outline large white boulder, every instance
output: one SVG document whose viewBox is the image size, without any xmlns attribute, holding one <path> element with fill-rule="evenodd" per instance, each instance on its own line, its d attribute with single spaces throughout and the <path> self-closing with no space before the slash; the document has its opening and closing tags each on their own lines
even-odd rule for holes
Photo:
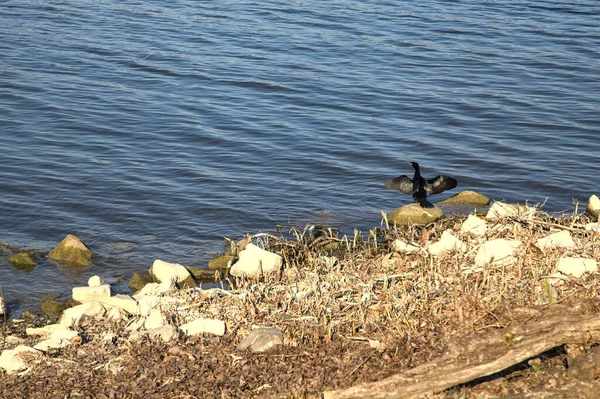
<svg viewBox="0 0 600 399">
<path fill-rule="evenodd" d="M 184 266 L 180 264 L 172 263 L 165 262 L 161 260 L 155 260 L 150 270 L 150 275 L 154 277 L 156 281 L 163 282 L 167 282 L 182 283 L 185 281 L 193 278 L 188 270 Z"/>
<path fill-rule="evenodd" d="M 587 205 L 586 212 L 592 217 L 600 219 L 600 199 L 597 195 L 592 195 L 589 200 Z"/>
<path fill-rule="evenodd" d="M 109 298 L 111 293 L 110 285 L 106 284 L 94 286 L 74 287 L 72 290 L 72 295 L 73 299 L 81 303 L 84 303 L 102 299 Z"/>
<path fill-rule="evenodd" d="M 487 226 L 486 221 L 472 214 L 471 213 L 463 223 L 460 230 L 461 234 L 468 235 L 474 238 L 483 236 L 487 231 Z"/>
<path fill-rule="evenodd" d="M 30 361 L 34 359 L 42 357 L 42 352 L 30 347 L 23 345 L 21 345 L 11 350 L 4 350 L 0 356 L 0 368 L 4 369 L 8 375 L 13 374 L 26 370 Z"/>
<path fill-rule="evenodd" d="M 280 255 L 262 249 L 251 243 L 246 246 L 246 249 L 240 252 L 238 261 L 231 267 L 230 272 L 231 275 L 237 277 L 257 277 L 263 274 L 268 274 L 278 272 L 281 268 L 283 261 Z"/>
<path fill-rule="evenodd" d="M 557 270 L 564 274 L 569 275 L 576 277 L 581 277 L 585 273 L 598 273 L 598 266 L 596 260 L 592 259 L 580 258 L 562 258 L 558 260 Z"/>
<path fill-rule="evenodd" d="M 575 248 L 575 243 L 569 231 L 563 231 L 551 234 L 538 240 L 537 241 L 537 245 L 540 249 L 545 250 L 560 248 Z"/>
<path fill-rule="evenodd" d="M 439 256 L 445 253 L 453 251 L 459 251 L 463 252 L 466 251 L 466 244 L 453 235 L 450 230 L 445 230 L 442 235 L 439 241 L 435 243 L 428 246 L 428 250 L 432 255 Z"/>
<path fill-rule="evenodd" d="M 475 263 L 477 267 L 482 267 L 490 263 L 497 265 L 502 264 L 511 264 L 514 260 L 514 255 L 519 247 L 521 246 L 522 242 L 518 240 L 500 239 L 495 239 L 482 244 L 479 248 L 475 257 Z"/>
<path fill-rule="evenodd" d="M 86 318 L 97 318 L 103 316 L 106 312 L 105 307 L 100 303 L 96 301 L 92 301 L 66 309 L 63 313 L 58 323 L 68 326 L 77 326 L 80 322 Z"/>
<path fill-rule="evenodd" d="M 204 333 L 208 333 L 220 336 L 223 336 L 225 333 L 225 323 L 220 320 L 203 318 L 199 318 L 191 322 L 181 325 L 179 328 L 185 335 L 190 336 L 198 335 Z"/>
</svg>

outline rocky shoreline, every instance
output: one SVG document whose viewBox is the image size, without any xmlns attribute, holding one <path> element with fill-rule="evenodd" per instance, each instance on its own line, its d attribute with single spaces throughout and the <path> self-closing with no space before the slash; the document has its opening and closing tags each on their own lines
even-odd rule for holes
<svg viewBox="0 0 600 399">
<path fill-rule="evenodd" d="M 592 195 L 585 213 L 556 219 L 535 207 L 495 203 L 485 213 L 477 212 L 464 216 L 443 217 L 443 211 L 410 205 L 384 215 L 385 228 L 372 228 L 368 236 L 340 237 L 330 228 L 293 231 L 294 240 L 262 233 L 232 243 L 227 253 L 211 262 L 212 271 L 193 270 L 183 265 L 156 260 L 147 274 L 133 276 L 135 295 L 111 294 L 111 286 L 95 275 L 85 287 L 74 287 L 70 303 L 45 303 L 48 309 L 54 305 L 55 320 L 7 320 L 2 327 L 0 366 L 2 395 L 30 397 L 65 396 L 79 390 L 84 397 L 352 397 L 351 387 L 381 380 L 426 363 L 446 352 L 455 340 L 483 330 L 506 328 L 522 319 L 522 309 L 544 310 L 564 306 L 572 308 L 598 299 L 600 288 L 597 274 L 600 257 L 600 200 Z M 90 263 L 94 256 L 87 246 L 74 236 L 68 236 L 48 256 L 60 262 Z M 222 274 L 229 288 L 200 289 L 195 282 Z M 446 201 L 483 206 L 485 201 L 476 193 L 464 192 Z M 426 393 L 452 396 L 443 388 Z M 15 262 L 32 262 L 22 254 Z M 502 390 L 492 379 L 490 390 Z M 393 397 L 418 397 L 398 392 Z M 591 313 L 594 307 L 580 311 Z"/>
</svg>

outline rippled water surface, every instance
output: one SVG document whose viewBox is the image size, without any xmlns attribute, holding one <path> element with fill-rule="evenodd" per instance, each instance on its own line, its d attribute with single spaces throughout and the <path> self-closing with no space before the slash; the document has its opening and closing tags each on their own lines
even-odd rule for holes
<svg viewBox="0 0 600 399">
<path fill-rule="evenodd" d="M 98 255 L 93 267 L 76 271 L 44 260 L 31 272 L 16 270 L 0 256 L 0 285 L 12 309 L 23 311 L 50 291 L 67 297 L 70 288 L 99 273 L 106 281 L 148 269 L 155 258 L 203 267 L 212 253 L 220 251 L 222 238 L 274 229 L 276 224 L 330 223 L 343 229 L 367 229 L 380 223 L 380 213 L 411 201 L 409 197 L 384 189 L 383 181 L 411 170 L 405 161 L 418 161 L 427 177 L 442 173 L 458 178 L 459 188 L 476 190 L 498 200 L 542 202 L 549 211 L 573 210 L 573 199 L 583 202 L 600 190 L 600 4 L 596 1 L 333 1 L 144 1 L 110 0 L 44 1 L 3 1 L 0 13 L 0 242 L 47 252 L 69 232 L 80 236 Z"/>
</svg>

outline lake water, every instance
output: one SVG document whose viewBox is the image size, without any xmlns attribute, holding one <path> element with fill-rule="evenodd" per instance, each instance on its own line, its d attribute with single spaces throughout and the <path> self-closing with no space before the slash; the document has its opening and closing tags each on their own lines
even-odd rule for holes
<svg viewBox="0 0 600 399">
<path fill-rule="evenodd" d="M 592 193 L 600 194 L 600 3 L 596 1 L 352 1 L 176 1 L 81 0 L 49 1 L 2 1 L 0 13 L 0 241 L 24 248 L 50 251 L 68 232 L 77 235 L 97 253 L 95 265 L 85 270 L 73 270 L 44 260 L 31 272 L 16 270 L 0 256 L 0 285 L 13 312 L 32 308 L 49 291 L 69 298 L 70 289 L 97 273 L 109 282 L 119 276 L 147 270 L 155 259 L 200 266 L 222 248 L 222 237 L 240 238 L 243 234 L 273 230 L 277 224 L 328 223 L 350 232 L 355 226 L 363 231 L 380 224 L 381 212 L 410 202 L 410 197 L 383 188 L 385 180 L 412 171 L 406 161 L 419 161 L 426 177 L 444 173 L 459 180 L 459 189 L 476 190 L 497 200 L 543 202 L 547 211 L 572 211 L 574 199 L 584 204 Z M 115 289 L 126 291 L 126 282 Z"/>
</svg>

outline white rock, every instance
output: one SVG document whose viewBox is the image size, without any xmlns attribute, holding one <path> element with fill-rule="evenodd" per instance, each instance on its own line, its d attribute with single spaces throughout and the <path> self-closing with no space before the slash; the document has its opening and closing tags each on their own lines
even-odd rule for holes
<svg viewBox="0 0 600 399">
<path fill-rule="evenodd" d="M 115 307 L 119 308 L 126 311 L 130 314 L 135 314 L 137 311 L 138 305 L 137 301 L 128 295 L 122 294 L 118 294 L 111 297 L 98 299 L 98 302 L 102 303 L 107 309 L 111 309 Z"/>
<path fill-rule="evenodd" d="M 593 217 L 599 218 L 600 220 L 600 199 L 597 195 L 592 195 L 589 200 L 587 205 L 586 212 L 590 214 Z"/>
<path fill-rule="evenodd" d="M 281 269 L 283 261 L 281 256 L 260 248 L 250 242 L 246 247 L 239 255 L 239 260 L 231 267 L 230 272 L 231 275 L 237 277 L 256 277 L 262 274 L 267 274 L 277 272 Z"/>
<path fill-rule="evenodd" d="M 4 350 L 0 356 L 0 368 L 4 369 L 8 375 L 17 373 L 27 369 L 29 361 L 42 356 L 42 352 L 27 346 L 21 345 L 11 350 Z"/>
<path fill-rule="evenodd" d="M 574 248 L 575 244 L 569 231 L 563 231 L 551 234 L 549 236 L 542 238 L 537 241 L 537 245 L 540 249 L 545 250 L 559 248 Z"/>
<path fill-rule="evenodd" d="M 133 321 L 124 328 L 128 331 L 136 331 L 142 328 L 144 324 L 145 320 L 145 318 L 140 318 L 134 321 Z"/>
<path fill-rule="evenodd" d="M 154 296 L 165 294 L 169 294 L 178 290 L 174 282 L 170 281 L 166 281 L 161 283 L 149 283 L 144 286 L 141 290 L 136 293 L 133 297 L 138 300 L 142 297 L 147 295 Z"/>
<path fill-rule="evenodd" d="M 66 330 L 64 331 L 57 331 L 52 334 L 49 338 L 40 342 L 34 346 L 34 349 L 41 350 L 39 351 L 47 352 L 48 348 L 62 348 L 67 346 L 71 344 L 71 339 L 78 336 L 78 332 L 70 330 Z"/>
<path fill-rule="evenodd" d="M 88 286 L 91 287 L 95 287 L 99 286 L 104 285 L 104 281 L 98 276 L 97 275 L 90 277 L 90 279 L 88 281 Z"/>
<path fill-rule="evenodd" d="M 170 282 L 179 283 L 192 276 L 189 272 L 185 267 L 180 264 L 172 263 L 165 262 L 161 260 L 155 260 L 150 270 L 150 274 L 154 276 L 154 278 L 160 282 Z"/>
<path fill-rule="evenodd" d="M 7 314 L 6 308 L 5 301 L 2 295 L 0 293 L 0 316 L 3 316 Z"/>
<path fill-rule="evenodd" d="M 557 270 L 564 274 L 571 275 L 575 277 L 581 277 L 585 272 L 594 273 L 598 273 L 598 266 L 596 260 L 592 259 L 580 258 L 562 258 L 558 260 Z"/>
<path fill-rule="evenodd" d="M 585 229 L 586 231 L 599 232 L 600 234 L 600 223 L 588 223 L 585 225 Z"/>
<path fill-rule="evenodd" d="M 127 312 L 124 310 L 118 307 L 113 307 L 108 310 L 107 315 L 107 321 L 109 321 L 115 323 L 126 320 L 128 319 Z"/>
<path fill-rule="evenodd" d="M 462 225 L 460 230 L 462 234 L 468 235 L 472 237 L 480 237 L 484 235 L 487 231 L 487 226 L 486 221 L 472 214 L 470 214 Z"/>
<path fill-rule="evenodd" d="M 105 307 L 100 303 L 96 301 L 92 301 L 66 309 L 63 313 L 58 323 L 69 326 L 74 326 L 78 325 L 81 321 L 88 317 L 95 318 L 103 316 L 106 312 Z"/>
<path fill-rule="evenodd" d="M 61 324 L 51 324 L 43 327 L 37 328 L 26 328 L 27 335 L 33 336 L 38 335 L 44 338 L 44 339 L 48 338 L 57 332 L 61 332 L 72 331 L 68 326 Z"/>
<path fill-rule="evenodd" d="M 170 325 L 165 325 L 160 327 L 151 329 L 148 330 L 148 334 L 150 338 L 159 338 L 166 342 L 170 342 L 178 337 L 178 330 L 174 326 Z"/>
<path fill-rule="evenodd" d="M 220 336 L 224 335 L 225 331 L 225 324 L 223 321 L 214 319 L 199 318 L 191 322 L 184 324 L 179 327 L 182 332 L 188 336 L 192 336 L 197 335 L 203 333 L 209 333 Z"/>
<path fill-rule="evenodd" d="M 258 327 L 253 329 L 250 333 L 237 347 L 238 350 L 245 350 L 246 348 L 251 347 L 252 352 L 263 352 L 271 348 L 279 345 L 283 345 L 283 340 L 284 336 L 282 332 L 276 328 L 270 327 Z"/>
<path fill-rule="evenodd" d="M 410 253 L 421 250 L 418 246 L 416 246 L 409 244 L 402 240 L 398 239 L 397 239 L 393 242 L 392 247 L 392 249 L 397 252 L 406 253 Z"/>
<path fill-rule="evenodd" d="M 464 252 L 466 249 L 466 244 L 453 235 L 450 230 L 445 230 L 442 235 L 439 241 L 435 243 L 428 246 L 428 250 L 432 255 L 439 256 L 444 253 L 456 250 Z"/>
<path fill-rule="evenodd" d="M 10 336 L 6 336 L 5 341 L 6 344 L 11 345 L 21 345 L 25 343 L 27 341 L 26 340 L 17 336 L 13 335 L 8 335 Z"/>
<path fill-rule="evenodd" d="M 156 328 L 161 327 L 167 324 L 167 320 L 164 314 L 158 309 L 150 309 L 149 313 L 144 322 L 144 327 L 149 330 Z"/>
<path fill-rule="evenodd" d="M 101 299 L 109 298 L 111 294 L 110 285 L 105 284 L 98 286 L 76 287 L 72 288 L 72 293 L 73 299 L 79 302 L 84 303 L 94 301 Z"/>
<path fill-rule="evenodd" d="M 507 217 L 520 216 L 526 216 L 535 213 L 536 209 L 531 207 L 513 204 L 508 204 L 500 202 L 495 202 L 489 209 L 486 215 L 486 219 L 499 219 Z"/>
<path fill-rule="evenodd" d="M 486 242 L 481 245 L 475 257 L 475 266 L 482 267 L 492 262 L 495 264 L 511 264 L 514 260 L 514 255 L 516 251 L 522 244 L 519 240 L 497 239 Z"/>
</svg>

